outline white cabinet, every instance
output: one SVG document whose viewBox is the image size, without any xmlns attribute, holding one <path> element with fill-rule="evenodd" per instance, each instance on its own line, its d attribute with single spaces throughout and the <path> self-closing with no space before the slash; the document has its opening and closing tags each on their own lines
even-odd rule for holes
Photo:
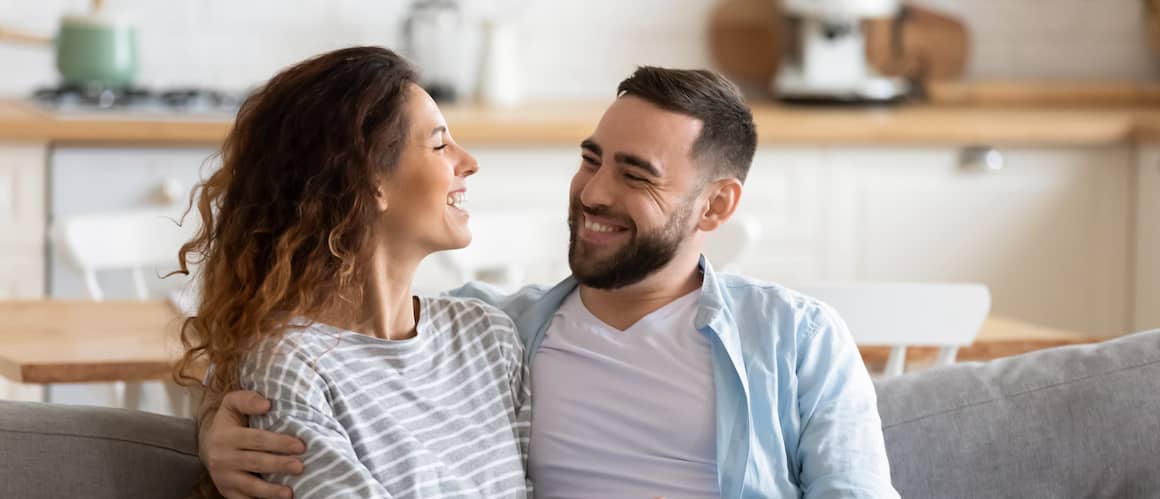
<svg viewBox="0 0 1160 499">
<path fill-rule="evenodd" d="M 1134 315 L 1133 330 L 1160 329 L 1160 146 L 1153 145 L 1140 148 L 1137 158 L 1136 181 L 1136 256 Z"/>
<path fill-rule="evenodd" d="M 42 297 L 45 293 L 44 234 L 46 204 L 45 193 L 45 165 L 47 158 L 47 145 L 42 143 L 0 143 L 0 300 L 15 299 L 33 299 Z M 39 396 L 39 390 L 35 387 L 13 384 L 0 377 L 0 399 L 36 400 Z"/>
<path fill-rule="evenodd" d="M 1132 246 L 1134 151 L 1126 147 L 1108 148 L 1010 149 L 1001 151 L 1006 165 L 996 172 L 961 168 L 958 148 L 908 149 L 831 149 L 826 160 L 833 167 L 835 189 L 830 194 L 847 230 L 836 233 L 835 247 L 845 251 L 835 256 L 848 264 L 850 280 L 959 280 L 983 282 L 990 287 L 993 298 L 992 314 L 1104 336 L 1129 332 L 1133 275 Z"/>
<path fill-rule="evenodd" d="M 744 254 L 738 264 L 747 275 L 768 281 L 785 282 L 813 281 L 831 276 L 833 272 L 826 242 L 832 227 L 829 202 L 825 198 L 828 168 L 824 163 L 822 150 L 803 148 L 761 148 L 756 152 L 752 167 L 747 177 L 736 216 L 751 216 L 760 222 L 761 236 L 753 248 Z"/>
<path fill-rule="evenodd" d="M 44 294 L 44 234 L 46 218 L 45 181 L 45 166 L 47 155 L 47 145 L 42 143 L 0 143 L 0 299 L 19 298 L 38 298 Z"/>
</svg>

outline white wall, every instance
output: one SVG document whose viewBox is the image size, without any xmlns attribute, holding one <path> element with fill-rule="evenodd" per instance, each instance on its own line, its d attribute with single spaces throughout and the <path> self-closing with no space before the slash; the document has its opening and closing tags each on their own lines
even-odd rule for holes
<svg viewBox="0 0 1160 499">
<path fill-rule="evenodd" d="M 396 45 L 398 26 L 409 2 L 405 0 L 107 0 L 109 6 L 137 14 L 140 24 L 143 69 L 139 81 L 148 87 L 194 85 L 242 89 L 261 82 L 279 68 L 315 53 L 350 44 Z M 526 93 L 533 98 L 605 98 L 635 65 L 706 66 L 709 62 L 704 33 L 709 11 L 719 0 L 527 0 L 521 26 Z M 968 77 L 975 79 L 1098 79 L 1143 80 L 1158 76 L 1158 58 L 1147 49 L 1141 3 L 1137 0 L 917 0 L 964 16 L 974 32 L 974 54 Z M 0 45 L 0 94 L 22 95 L 56 80 L 50 50 Z M 59 13 L 87 9 L 88 0 L 0 0 L 0 24 L 46 33 L 53 32 Z"/>
</svg>

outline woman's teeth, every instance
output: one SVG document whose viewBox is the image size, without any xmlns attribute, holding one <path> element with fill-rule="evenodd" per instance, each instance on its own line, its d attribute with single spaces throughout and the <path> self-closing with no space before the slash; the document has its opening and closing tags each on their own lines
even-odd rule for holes
<svg viewBox="0 0 1160 499">
<path fill-rule="evenodd" d="M 617 228 L 588 220 L 584 220 L 584 225 L 585 229 L 596 232 L 600 232 L 604 233 L 611 232 L 618 230 Z"/>
<path fill-rule="evenodd" d="M 465 193 L 461 192 L 452 193 L 447 196 L 447 205 L 463 210 L 466 202 L 466 197 Z"/>
</svg>

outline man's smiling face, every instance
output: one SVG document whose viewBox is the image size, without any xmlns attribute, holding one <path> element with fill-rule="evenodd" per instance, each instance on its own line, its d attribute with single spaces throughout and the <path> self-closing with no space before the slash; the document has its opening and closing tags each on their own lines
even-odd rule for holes
<svg viewBox="0 0 1160 499">
<path fill-rule="evenodd" d="M 581 143 L 581 164 L 571 183 L 569 217 L 570 233 L 569 262 L 573 273 L 582 284 L 599 289 L 614 289 L 639 282 L 669 262 L 694 229 L 692 218 L 703 183 L 692 153 L 703 122 L 690 116 L 665 110 L 641 98 L 627 95 L 617 99 L 605 113 L 592 136 Z"/>
</svg>

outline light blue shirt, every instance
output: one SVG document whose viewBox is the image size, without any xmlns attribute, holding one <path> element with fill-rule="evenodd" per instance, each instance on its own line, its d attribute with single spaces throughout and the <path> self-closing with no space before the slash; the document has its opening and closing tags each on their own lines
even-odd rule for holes
<svg viewBox="0 0 1160 499">
<path fill-rule="evenodd" d="M 702 258 L 703 284 L 693 326 L 709 339 L 716 391 L 716 444 L 718 479 L 722 498 L 898 498 L 897 492 L 892 488 L 874 387 L 845 324 L 831 307 L 781 286 L 727 274 L 715 274 L 706 259 Z M 513 319 L 526 345 L 527 363 L 531 362 L 557 309 L 579 284 L 571 276 L 553 287 L 529 286 L 509 296 L 484 284 L 470 283 L 450 294 L 478 298 L 503 310 Z"/>
</svg>

